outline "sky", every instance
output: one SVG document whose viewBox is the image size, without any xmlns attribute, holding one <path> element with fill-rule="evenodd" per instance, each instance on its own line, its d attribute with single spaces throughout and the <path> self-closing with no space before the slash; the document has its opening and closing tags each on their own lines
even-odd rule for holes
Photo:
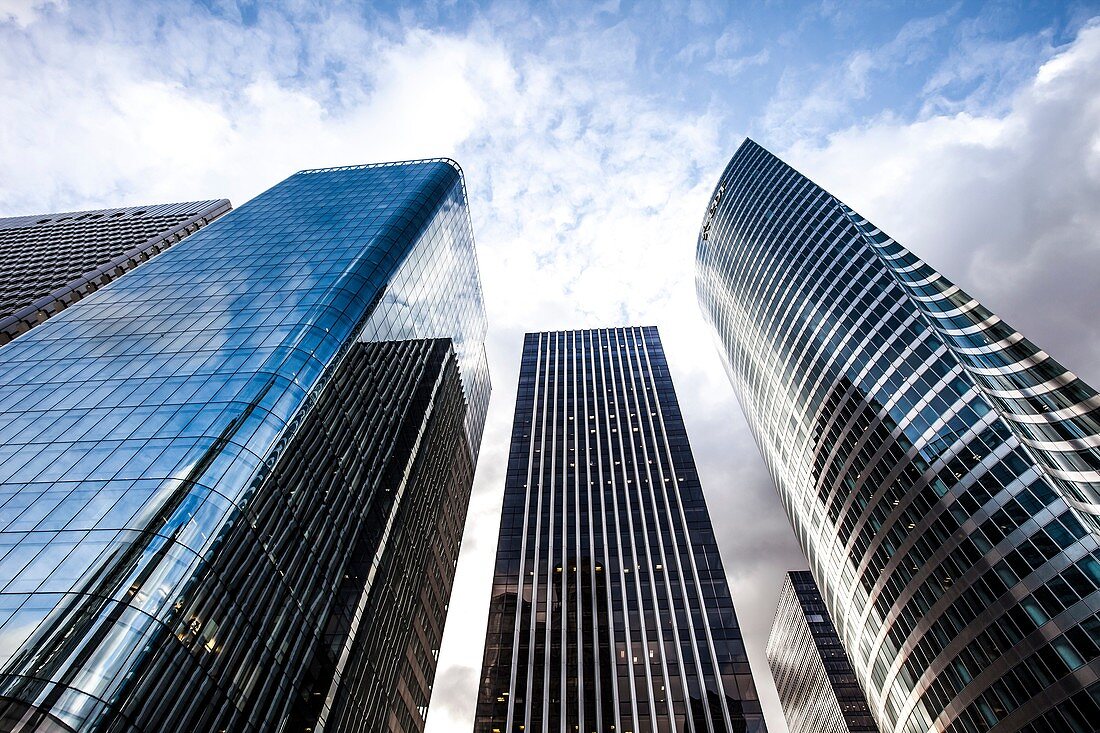
<svg viewBox="0 0 1100 733">
<path fill-rule="evenodd" d="M 773 733 L 786 731 L 763 653 L 784 571 L 806 565 L 723 370 L 694 295 L 693 253 L 703 212 L 724 165 L 747 135 L 780 155 L 947 275 L 1089 382 L 1100 382 L 1100 2 L 615 2 L 429 2 L 422 5 L 188 2 L 0 0 L 0 216 L 226 197 L 239 205 L 298 169 L 439 156 L 453 157 L 464 167 L 489 320 L 488 350 L 494 389 L 428 722 L 429 733 L 470 730 L 476 697 L 522 335 L 525 331 L 656 324 L 662 335 L 768 722 Z"/>
</svg>

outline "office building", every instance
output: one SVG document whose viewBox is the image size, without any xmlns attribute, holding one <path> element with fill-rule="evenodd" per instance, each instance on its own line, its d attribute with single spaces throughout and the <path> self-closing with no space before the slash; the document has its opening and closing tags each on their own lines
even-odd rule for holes
<svg viewBox="0 0 1100 733">
<path fill-rule="evenodd" d="M 42 731 L 409 731 L 423 728 L 489 392 L 484 346 L 485 320 L 463 179 L 453 161 L 435 160 L 299 172 L 0 349 L 0 606 L 0 728 Z"/>
<path fill-rule="evenodd" d="M 633 327 L 526 334 L 523 350 L 475 729 L 478 733 L 561 730 L 606 733 L 640 733 L 644 731 L 765 731 L 760 706 L 661 342 L 656 329 Z"/>
<path fill-rule="evenodd" d="M 882 732 L 1090 731 L 1100 717 L 1100 564 L 1097 559 L 1098 398 L 1095 391 L 865 219 L 751 140 L 743 143 L 721 176 L 704 218 L 697 249 L 697 293 L 704 314 L 716 331 L 725 365 L 826 605 Z"/>
<path fill-rule="evenodd" d="M 790 733 L 879 733 L 853 670 L 811 574 L 806 571 L 790 571 L 786 575 L 766 651 L 769 664 Z"/>
<path fill-rule="evenodd" d="M 209 223 L 230 209 L 229 200 L 217 200 L 4 218 L 0 220 L 0 344 L 5 343 Z"/>
</svg>

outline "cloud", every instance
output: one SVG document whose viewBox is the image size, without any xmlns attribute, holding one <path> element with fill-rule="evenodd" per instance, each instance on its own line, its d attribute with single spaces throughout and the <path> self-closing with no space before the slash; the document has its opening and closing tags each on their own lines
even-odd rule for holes
<svg viewBox="0 0 1100 733">
<path fill-rule="evenodd" d="M 1100 273 L 1100 125 L 1100 24 L 1084 26 L 1076 40 L 1051 57 L 1006 99 L 984 114 L 979 110 L 929 116 L 909 124 L 886 118 L 833 133 L 822 146 L 796 144 L 783 155 L 787 160 L 902 242 L 1092 384 L 1100 384 L 1100 325 L 1095 321 L 1097 288 Z"/>
<path fill-rule="evenodd" d="M 660 328 L 772 733 L 784 731 L 762 652 L 784 571 L 804 564 L 694 300 L 694 240 L 711 189 L 741 136 L 730 120 L 734 102 L 696 110 L 668 90 L 638 83 L 639 59 L 655 58 L 642 30 L 666 19 L 644 9 L 634 25 L 608 13 L 566 15 L 504 2 L 466 15 L 459 29 L 444 30 L 445 3 L 426 14 L 369 15 L 359 6 L 262 5 L 246 18 L 234 7 L 165 9 L 143 3 L 38 7 L 34 2 L 0 6 L 0 93 L 7 103 L 0 125 L 0 201 L 8 214 L 228 196 L 239 204 L 300 168 L 418 157 L 453 156 L 465 169 L 490 321 L 488 349 L 494 388 L 429 719 L 431 732 L 469 729 L 475 701 L 523 331 L 656 323 Z M 968 98 L 1001 69 L 987 52 L 980 73 L 965 74 L 966 55 L 927 87 L 929 105 L 915 122 L 894 112 L 852 125 L 854 101 L 873 97 L 882 71 L 919 62 L 938 27 L 934 19 L 905 27 L 881 49 L 846 51 L 837 68 L 791 68 L 756 124 L 774 132 L 786 158 L 926 257 L 1087 377 L 1100 362 L 1095 307 L 1098 156 L 1096 30 L 1091 27 L 1035 74 L 1035 56 L 1051 53 L 1043 40 L 1018 44 L 1020 83 Z M 680 64 L 702 66 L 715 60 L 712 28 L 702 28 L 698 44 L 678 44 Z M 736 59 L 739 41 L 732 34 L 718 45 L 739 84 L 767 50 Z M 685 2 L 677 13 L 710 24 L 717 9 Z"/>
<path fill-rule="evenodd" d="M 179 196 L 229 195 L 239 203 L 299 168 L 450 154 L 473 132 L 499 90 L 515 91 L 507 58 L 493 43 L 411 30 L 395 41 L 343 30 L 334 37 L 355 35 L 371 53 L 369 71 L 360 72 L 361 50 L 343 61 L 343 72 L 305 84 L 295 78 L 298 69 L 283 68 L 284 78 L 277 78 L 267 61 L 275 50 L 294 50 L 296 42 L 285 36 L 298 31 L 276 21 L 249 46 L 230 39 L 216 19 L 199 18 L 192 33 L 210 25 L 212 33 L 181 62 L 158 69 L 160 49 L 87 39 L 77 25 L 64 29 L 53 27 L 14 40 L 19 48 L 0 59 L 6 99 L 13 100 L 5 117 L 4 171 L 0 172 L 0 198 L 11 211 L 101 204 L 106 180 L 118 204 Z M 201 81 L 210 58 L 227 60 L 234 57 L 237 76 L 211 88 Z M 125 27 L 112 30 L 107 39 L 129 32 Z M 186 27 L 189 19 L 164 19 Z M 344 29 L 347 18 L 334 24 Z"/>
<path fill-rule="evenodd" d="M 64 8 L 67 3 L 50 0 L 0 0 L 0 23 L 7 22 L 23 29 L 50 11 L 56 8 Z"/>
<path fill-rule="evenodd" d="M 830 58 L 823 59 L 821 64 L 804 67 L 787 67 L 781 76 L 777 93 L 767 103 L 759 123 L 769 139 L 785 147 L 798 140 L 817 138 L 844 123 L 851 115 L 855 103 L 868 97 L 877 75 L 918 64 L 926 59 L 932 51 L 933 40 L 956 13 L 954 8 L 936 15 L 907 21 L 892 38 L 880 45 L 868 48 L 858 46 L 834 64 Z M 832 17 L 836 11 L 826 4 L 822 11 L 827 19 Z"/>
<path fill-rule="evenodd" d="M 766 48 L 754 54 L 732 58 L 725 58 L 715 59 L 706 66 L 709 71 L 732 78 L 737 76 L 749 68 L 766 64 L 770 59 L 770 50 Z"/>
</svg>

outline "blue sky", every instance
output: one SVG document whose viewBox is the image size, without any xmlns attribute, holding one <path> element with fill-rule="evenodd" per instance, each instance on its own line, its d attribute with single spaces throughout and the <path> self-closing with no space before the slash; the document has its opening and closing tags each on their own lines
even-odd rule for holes
<svg viewBox="0 0 1100 733">
<path fill-rule="evenodd" d="M 1096 318 L 1100 254 L 1100 2 L 913 2 L 427 3 L 421 6 L 291 3 L 52 2 L 0 0 L 0 216 L 228 196 L 239 204 L 300 168 L 447 155 L 465 169 L 490 322 L 489 350 L 494 392 L 429 723 L 432 733 L 468 729 L 474 703 L 522 332 L 530 330 L 655 323 L 661 329 L 771 730 L 784 731 L 762 650 L 784 570 L 804 564 L 695 304 L 692 259 L 697 232 L 710 192 L 726 162 L 746 134 L 769 147 L 929 261 L 1086 379 L 1100 383 L 1100 326 Z"/>
<path fill-rule="evenodd" d="M 437 2 L 418 7 L 380 3 L 348 10 L 348 17 L 380 37 L 398 41 L 413 27 L 445 34 L 493 37 L 517 54 L 552 58 L 562 67 L 615 78 L 622 87 L 691 112 L 718 114 L 726 127 L 782 144 L 792 139 L 821 138 L 836 128 L 887 112 L 909 118 L 995 101 L 1028 74 L 1043 53 L 1072 41 L 1079 27 L 1096 12 L 1096 3 L 1018 2 L 851 2 L 707 2 L 501 3 Z M 201 3 L 213 19 L 254 32 L 284 23 L 301 27 L 320 23 L 327 12 L 307 5 L 275 9 L 255 3 Z M 332 83 L 331 105 L 341 104 L 343 61 L 316 39 L 302 33 L 280 76 L 288 84 L 314 85 L 320 76 Z M 783 113 L 794 109 L 805 114 L 785 121 Z"/>
</svg>

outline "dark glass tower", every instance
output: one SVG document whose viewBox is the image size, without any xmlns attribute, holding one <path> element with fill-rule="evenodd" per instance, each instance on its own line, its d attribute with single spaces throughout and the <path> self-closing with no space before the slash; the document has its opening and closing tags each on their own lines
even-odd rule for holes
<svg viewBox="0 0 1100 733">
<path fill-rule="evenodd" d="M 879 733 L 840 640 L 811 574 L 806 571 L 789 571 L 786 576 L 766 650 L 767 656 L 790 733 Z"/>
<path fill-rule="evenodd" d="M 5 343 L 209 223 L 230 209 L 230 201 L 222 199 L 196 202 L 17 217 L 0 219 L 0 344 Z"/>
<path fill-rule="evenodd" d="M 659 336 L 655 328 L 619 328 L 527 334 L 524 344 L 475 732 L 559 730 L 610 733 L 653 731 L 765 731 L 761 711 L 708 514 Z"/>
<path fill-rule="evenodd" d="M 488 400 L 484 313 L 462 177 L 453 161 L 436 160 L 300 172 L 0 349 L 0 609 L 0 729 L 108 731 L 369 731 L 422 729 Z"/>
<path fill-rule="evenodd" d="M 1100 400 L 1095 391 L 958 288 L 838 200 L 758 145 L 746 140 L 722 174 L 700 232 L 697 254 L 697 289 L 701 307 L 717 333 L 726 367 L 819 588 L 881 730 L 888 733 L 1091 731 L 1100 717 L 1100 568 L 1096 524 Z"/>
</svg>

